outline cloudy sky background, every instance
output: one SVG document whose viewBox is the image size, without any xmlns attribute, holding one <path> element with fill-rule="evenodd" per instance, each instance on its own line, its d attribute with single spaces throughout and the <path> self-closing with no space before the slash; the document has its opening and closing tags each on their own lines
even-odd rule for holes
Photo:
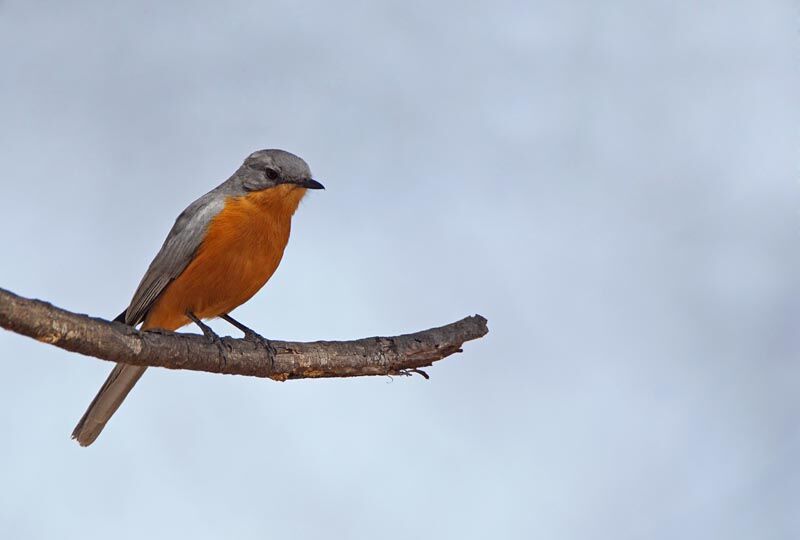
<svg viewBox="0 0 800 540">
<path fill-rule="evenodd" d="M 81 450 L 68 436 L 111 366 L 1 331 L 0 438 L 0 536 L 4 538 L 481 538 L 796 538 L 800 531 L 800 286 L 797 142 L 797 13 L 791 2 L 393 2 L 48 2 L 0 1 L 0 261 L 0 287 L 84 313 L 114 317 L 126 304 L 177 214 L 191 201 L 226 178 L 252 150 L 279 146 L 303 156 L 328 189 L 310 194 L 299 210 L 283 264 L 268 286 L 235 315 L 268 336 L 296 340 L 339 339 L 414 331 L 479 313 L 489 318 L 490 335 L 429 370 L 432 380 L 375 378 L 277 383 L 249 378 L 150 370 L 94 446 Z"/>
</svg>

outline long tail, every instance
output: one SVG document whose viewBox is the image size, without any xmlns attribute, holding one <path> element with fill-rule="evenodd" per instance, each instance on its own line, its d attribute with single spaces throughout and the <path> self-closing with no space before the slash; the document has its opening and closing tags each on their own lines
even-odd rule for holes
<svg viewBox="0 0 800 540">
<path fill-rule="evenodd" d="M 93 443 L 99 435 L 110 418 L 117 410 L 130 391 L 145 371 L 147 367 L 117 364 L 80 420 L 72 433 L 72 437 L 82 446 L 87 446 Z"/>
<path fill-rule="evenodd" d="M 81 446 L 87 446 L 93 443 L 99 435 L 110 418 L 114 414 L 130 391 L 145 371 L 146 367 L 117 364 L 114 368 L 78 423 L 72 433 L 72 438 L 77 440 Z M 114 320 L 120 322 L 125 322 L 125 311 Z"/>
</svg>

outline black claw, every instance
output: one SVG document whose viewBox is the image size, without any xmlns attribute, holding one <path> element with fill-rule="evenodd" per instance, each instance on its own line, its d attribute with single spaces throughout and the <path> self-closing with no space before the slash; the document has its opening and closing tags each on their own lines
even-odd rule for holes
<svg viewBox="0 0 800 540">
<path fill-rule="evenodd" d="M 253 331 L 249 331 L 244 333 L 244 340 L 263 345 L 268 346 L 270 342 L 268 339 Z"/>
<path fill-rule="evenodd" d="M 250 342 L 267 349 L 269 357 L 274 369 L 274 359 L 277 352 L 270 340 L 264 337 L 257 333 L 251 331 L 245 333 L 244 339 L 249 342 Z"/>
<path fill-rule="evenodd" d="M 253 330 L 241 323 L 234 319 L 228 314 L 224 314 L 219 317 L 228 322 L 244 333 L 244 339 L 248 341 L 259 343 L 268 343 L 268 340 Z"/>
<path fill-rule="evenodd" d="M 277 352 L 271 341 L 243 324 L 234 319 L 229 314 L 223 314 L 219 317 L 228 322 L 244 333 L 244 339 L 247 341 L 263 347 L 267 349 L 268 356 L 272 370 L 274 371 L 274 363 Z"/>
<path fill-rule="evenodd" d="M 214 331 L 191 312 L 187 312 L 186 314 L 201 330 L 206 339 L 212 344 L 216 345 L 220 351 L 223 365 L 227 365 L 227 350 L 219 335 L 217 335 Z"/>
<path fill-rule="evenodd" d="M 204 323 L 191 312 L 187 312 L 187 316 L 200 328 L 206 338 L 213 342 L 219 342 L 220 338 L 209 326 Z"/>
</svg>

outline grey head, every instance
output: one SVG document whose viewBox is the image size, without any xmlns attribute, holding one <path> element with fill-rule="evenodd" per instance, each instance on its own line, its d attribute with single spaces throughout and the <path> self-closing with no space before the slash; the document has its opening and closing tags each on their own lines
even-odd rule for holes
<svg viewBox="0 0 800 540">
<path fill-rule="evenodd" d="M 289 184 L 308 189 L 325 189 L 321 183 L 313 179 L 310 169 L 306 162 L 299 157 L 286 151 L 277 149 L 266 149 L 257 151 L 248 156 L 232 178 L 241 183 L 241 187 L 248 191 L 258 191 L 271 188 L 281 184 Z"/>
</svg>

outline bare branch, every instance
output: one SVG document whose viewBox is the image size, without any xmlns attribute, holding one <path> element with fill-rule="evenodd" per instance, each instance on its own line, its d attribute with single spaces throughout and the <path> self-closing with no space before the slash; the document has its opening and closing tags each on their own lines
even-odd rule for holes
<svg viewBox="0 0 800 540">
<path fill-rule="evenodd" d="M 69 312 L 42 301 L 23 298 L 0 288 L 0 327 L 70 351 L 106 360 L 128 364 L 264 377 L 282 381 L 288 379 L 377 375 L 426 374 L 420 369 L 461 350 L 463 342 L 480 338 L 488 332 L 486 319 L 478 314 L 447 325 L 415 333 L 391 337 L 373 337 L 350 341 L 287 342 L 270 340 L 269 346 L 227 337 L 216 344 L 199 335 L 167 332 L 138 331 L 124 324 Z"/>
</svg>

